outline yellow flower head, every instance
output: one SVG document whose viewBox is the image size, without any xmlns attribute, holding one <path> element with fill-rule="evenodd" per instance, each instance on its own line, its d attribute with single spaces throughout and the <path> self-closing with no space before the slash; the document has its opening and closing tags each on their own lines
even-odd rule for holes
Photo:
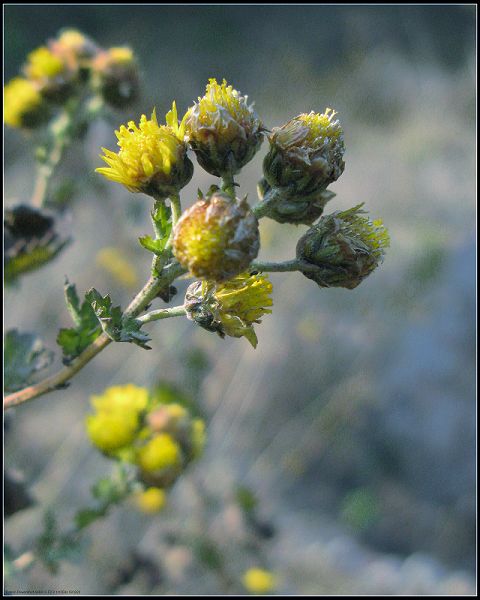
<svg viewBox="0 0 480 600">
<path fill-rule="evenodd" d="M 242 580 L 243 584 L 247 591 L 253 594 L 266 594 L 273 591 L 275 587 L 275 578 L 273 574 L 266 570 L 258 568 L 251 568 L 244 573 Z"/>
<path fill-rule="evenodd" d="M 160 512 L 164 507 L 166 503 L 166 494 L 163 489 L 156 487 L 150 487 L 144 491 L 134 494 L 134 499 L 138 509 L 147 514 L 154 514 Z"/>
<path fill-rule="evenodd" d="M 34 84 L 30 81 L 21 77 L 18 77 L 11 80 L 4 88 L 4 122 L 11 127 L 33 127 L 41 123 L 45 108 L 42 97 Z"/>
<path fill-rule="evenodd" d="M 108 167 L 99 168 L 95 170 L 113 181 L 123 184 L 132 192 L 142 192 L 157 197 L 166 197 L 177 192 L 190 181 L 193 173 L 193 165 L 186 155 L 187 147 L 183 140 L 183 125 L 178 123 L 176 107 L 174 102 L 172 108 L 167 117 L 167 125 L 158 125 L 155 109 L 149 121 L 146 116 L 142 114 L 138 128 L 134 121 L 130 121 L 127 126 L 122 125 L 119 130 L 115 132 L 120 150 L 117 154 L 102 147 L 104 154 L 101 158 L 107 163 Z"/>
<path fill-rule="evenodd" d="M 86 423 L 87 431 L 93 444 L 106 453 L 110 453 L 125 447 L 133 442 L 137 435 L 140 425 L 140 415 L 147 407 L 149 395 L 147 390 L 131 384 L 127 384 L 123 386 L 113 386 L 109 388 L 100 396 L 92 396 L 91 401 L 92 406 L 95 410 L 95 414 L 87 416 Z"/>
<path fill-rule="evenodd" d="M 54 78 L 59 75 L 64 71 L 65 67 L 64 63 L 59 56 L 56 55 L 46 47 L 42 46 L 33 51 L 28 55 L 26 64 L 24 68 L 25 73 L 29 79 L 43 81 L 41 80 Z"/>
<path fill-rule="evenodd" d="M 161 433 L 156 435 L 141 448 L 137 452 L 137 463 L 141 469 L 147 473 L 157 471 L 171 467 L 175 467 L 179 465 L 181 461 L 181 451 L 180 447 L 170 434 Z"/>
<path fill-rule="evenodd" d="M 175 228 L 173 247 L 176 259 L 196 277 L 220 281 L 225 280 L 245 270 L 258 253 L 259 247 L 259 236 L 258 223 L 246 200 L 236 200 L 224 193 L 216 192 L 209 198 L 199 200 L 182 215 Z"/>
<path fill-rule="evenodd" d="M 99 51 L 98 46 L 89 38 L 78 30 L 72 29 L 66 29 L 61 32 L 58 38 L 49 42 L 49 46 L 53 53 L 64 61 L 70 69 L 75 70 L 89 66 L 91 59 L 96 56 Z"/>
<path fill-rule="evenodd" d="M 107 412 L 103 411 L 93 415 L 88 415 L 86 419 L 86 424 L 87 432 L 92 443 L 102 451 L 108 454 L 116 451 L 130 444 L 134 441 L 139 424 L 138 413 L 133 410 L 112 410 Z"/>
<path fill-rule="evenodd" d="M 297 244 L 297 258 L 319 266 L 319 271 L 303 272 L 307 277 L 314 280 L 322 287 L 345 287 L 352 290 L 383 261 L 385 250 L 390 244 L 389 235 L 381 220 L 370 220 L 360 204 L 348 210 L 336 212 L 321 218 L 318 222 L 310 228 Z"/>
<path fill-rule="evenodd" d="M 137 62 L 133 52 L 129 47 L 114 47 L 104 51 L 100 51 L 92 62 L 92 71 L 93 75 L 92 82 L 94 89 L 103 96 L 106 102 L 118 108 L 122 108 L 129 105 L 137 98 L 139 89 L 139 75 Z"/>
<path fill-rule="evenodd" d="M 245 337 L 255 349 L 258 341 L 253 327 L 253 323 L 259 323 L 262 316 L 272 312 L 267 307 L 274 305 L 271 298 L 272 286 L 266 275 L 244 273 L 221 284 L 208 281 L 196 282 L 189 287 L 185 299 L 185 307 L 189 318 L 208 330 L 217 332 L 220 336 Z"/>
<path fill-rule="evenodd" d="M 190 143 L 197 156 L 200 165 L 208 172 L 218 176 L 228 173 L 233 174 L 237 173 L 245 164 L 251 160 L 263 141 L 263 126 L 252 105 L 248 105 L 248 97 L 242 95 L 224 80 L 220 85 L 215 79 L 210 79 L 206 87 L 206 93 L 186 113 L 186 132 Z"/>
<path fill-rule="evenodd" d="M 343 155 L 345 150 L 343 136 L 343 131 L 338 119 L 334 119 L 337 113 L 328 107 L 323 114 L 313 112 L 302 114 L 294 118 L 281 127 L 274 128 L 269 138 L 270 150 L 264 161 L 264 170 L 265 178 L 271 186 L 282 187 L 288 187 L 291 193 L 305 196 L 322 191 L 342 174 L 344 169 Z"/>
</svg>

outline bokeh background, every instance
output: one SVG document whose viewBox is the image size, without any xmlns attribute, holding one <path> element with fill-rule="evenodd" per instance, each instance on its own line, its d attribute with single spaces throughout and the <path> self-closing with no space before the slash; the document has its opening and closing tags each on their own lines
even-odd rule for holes
<svg viewBox="0 0 480 600">
<path fill-rule="evenodd" d="M 89 446 L 83 426 L 90 396 L 113 384 L 133 383 L 148 386 L 162 380 L 178 386 L 197 399 L 208 421 L 209 443 L 204 457 L 172 491 L 167 509 L 157 517 L 140 516 L 127 505 L 118 509 L 90 531 L 84 552 L 53 577 L 38 565 L 9 581 L 9 589 L 75 589 L 94 594 L 236 593 L 241 575 L 249 566 L 263 566 L 278 574 L 278 592 L 293 594 L 473 594 L 475 589 L 475 257 L 475 58 L 476 13 L 474 6 L 90 6 L 5 5 L 5 81 L 16 75 L 27 53 L 66 26 L 77 27 L 105 46 L 129 44 L 136 52 L 142 67 L 143 91 L 137 105 L 95 125 L 84 142 L 66 155 L 59 177 L 73 177 L 76 193 L 70 224 L 75 240 L 55 262 L 23 278 L 19 286 L 5 291 L 5 326 L 35 331 L 54 349 L 57 328 L 70 326 L 61 291 L 66 274 L 82 293 L 93 285 L 125 307 L 136 288 L 112 275 L 97 258 L 101 248 L 113 247 L 134 266 L 138 287 L 148 274 L 150 257 L 137 243 L 137 237 L 150 232 L 148 198 L 130 194 L 95 174 L 100 146 L 114 148 L 113 128 L 154 108 L 164 115 L 174 98 L 182 112 L 202 93 L 209 77 L 225 78 L 253 100 L 267 127 L 279 125 L 298 113 L 332 107 L 339 111 L 346 138 L 345 174 L 331 188 L 337 194 L 329 210 L 343 209 L 363 201 L 374 217 L 382 217 L 391 232 L 391 247 L 383 265 L 356 290 L 320 289 L 299 274 L 273 274 L 274 310 L 257 329 L 260 344 L 255 352 L 244 339 L 221 339 L 180 318 L 150 326 L 153 350 L 147 352 L 126 344 L 111 346 L 77 376 L 70 387 L 17 409 L 10 420 L 6 441 L 6 466 L 21 471 L 38 504 L 7 519 L 5 541 L 20 554 L 41 530 L 45 507 L 53 507 L 62 525 L 68 526 L 75 510 L 89 502 L 90 484 L 110 470 L 110 464 Z M 30 141 L 15 131 L 5 130 L 5 206 L 28 200 L 33 188 L 34 165 Z M 263 258 L 290 259 L 303 228 L 264 221 L 261 225 Z M 238 179 L 253 204 L 267 143 Z M 182 195 L 185 207 L 194 201 L 196 188 L 207 189 L 214 179 L 199 169 Z M 242 504 L 254 493 L 257 503 L 254 522 L 245 517 Z M 223 555 L 228 577 L 215 568 L 215 553 Z M 187 284 L 181 281 L 176 304 Z M 191 540 L 203 540 L 202 552 Z"/>
</svg>

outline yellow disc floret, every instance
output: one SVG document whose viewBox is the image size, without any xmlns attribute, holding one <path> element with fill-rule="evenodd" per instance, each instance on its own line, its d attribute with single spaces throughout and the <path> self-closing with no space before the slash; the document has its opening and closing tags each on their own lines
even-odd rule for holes
<svg viewBox="0 0 480 600">
<path fill-rule="evenodd" d="M 193 171 L 193 167 L 186 155 L 186 146 L 181 136 L 182 128 L 178 123 L 176 107 L 174 102 L 171 112 L 166 116 L 171 125 L 159 125 L 154 110 L 150 120 L 143 114 L 138 127 L 133 120 L 126 126 L 122 125 L 116 134 L 120 151 L 115 153 L 103 147 L 104 156 L 100 157 L 107 163 L 108 167 L 99 168 L 95 170 L 113 181 L 123 184 L 132 192 L 142 192 L 156 196 L 167 196 L 178 192 L 191 178 Z"/>
<path fill-rule="evenodd" d="M 258 253 L 259 247 L 259 237 L 258 222 L 245 199 L 241 200 L 233 199 L 225 193 L 216 192 L 210 198 L 199 200 L 183 214 L 175 228 L 173 246 L 175 255 L 179 262 L 196 277 L 219 281 L 225 280 L 245 270 Z"/>
</svg>

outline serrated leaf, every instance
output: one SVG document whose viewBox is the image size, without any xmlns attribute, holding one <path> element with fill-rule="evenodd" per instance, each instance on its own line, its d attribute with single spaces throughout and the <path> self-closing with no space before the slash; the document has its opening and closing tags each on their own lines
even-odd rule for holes
<svg viewBox="0 0 480 600">
<path fill-rule="evenodd" d="M 171 209 L 162 202 L 156 202 L 151 213 L 152 222 L 155 233 L 155 239 L 148 235 L 143 236 L 139 238 L 140 245 L 156 255 L 161 255 L 168 241 L 172 229 L 171 214 Z"/>
<path fill-rule="evenodd" d="M 49 366 L 53 360 L 54 353 L 44 347 L 43 343 L 36 335 L 29 333 L 21 334 L 15 329 L 7 332 L 4 343 L 4 385 L 6 391 L 15 391 L 24 387 L 29 383 L 33 375 Z"/>
<path fill-rule="evenodd" d="M 101 331 L 96 315 L 90 303 L 85 300 L 81 304 L 77 294 L 75 285 L 69 283 L 67 279 L 64 287 L 64 291 L 67 308 L 75 325 L 73 328 L 61 328 L 57 336 L 57 343 L 63 348 L 64 362 L 67 363 L 75 358 L 97 338 Z"/>
<path fill-rule="evenodd" d="M 138 238 L 140 243 L 142 247 L 158 256 L 161 255 L 168 239 L 168 237 L 164 239 L 153 239 L 150 235 L 145 235 L 145 236 Z"/>
<path fill-rule="evenodd" d="M 129 316 L 123 315 L 119 306 L 113 307 L 111 298 L 108 294 L 104 297 L 93 287 L 85 296 L 86 300 L 90 303 L 97 318 L 105 334 L 114 341 L 119 342 L 128 342 L 133 343 L 145 349 L 152 349 L 146 344 L 150 339 L 147 334 L 141 331 L 141 322 L 134 318 Z"/>
</svg>

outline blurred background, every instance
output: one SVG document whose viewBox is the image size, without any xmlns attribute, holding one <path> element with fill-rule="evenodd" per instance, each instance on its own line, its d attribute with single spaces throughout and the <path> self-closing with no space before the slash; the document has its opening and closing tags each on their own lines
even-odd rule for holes
<svg viewBox="0 0 480 600">
<path fill-rule="evenodd" d="M 237 581 L 249 566 L 266 567 L 278 576 L 278 592 L 290 594 L 474 594 L 476 557 L 475 302 L 476 13 L 474 6 L 89 6 L 5 5 L 5 82 L 16 75 L 28 53 L 67 26 L 78 28 L 104 46 L 131 45 L 142 68 L 142 95 L 135 106 L 93 126 L 83 144 L 69 150 L 58 177 L 72 177 L 76 193 L 69 225 L 75 240 L 56 260 L 5 291 L 5 326 L 38 333 L 53 350 L 57 328 L 70 326 L 62 295 L 65 274 L 82 294 L 92 285 L 125 307 L 149 272 L 150 256 L 136 241 L 150 230 L 148 197 L 132 194 L 94 174 L 101 146 L 115 149 L 114 128 L 154 108 L 163 116 L 174 98 L 181 113 L 203 93 L 209 77 L 223 78 L 249 96 L 267 127 L 280 125 L 298 113 L 336 108 L 346 133 L 345 173 L 331 188 L 337 195 L 326 209 L 339 211 L 364 201 L 373 217 L 381 217 L 391 232 L 391 245 L 384 264 L 356 290 L 321 289 L 300 274 L 272 274 L 274 310 L 257 329 L 259 345 L 254 351 L 244 339 L 220 339 L 182 318 L 150 325 L 153 350 L 148 352 L 124 343 L 111 346 L 73 379 L 72 386 L 17 409 L 9 419 L 5 465 L 22 473 L 36 504 L 6 520 L 5 542 L 18 553 L 25 551 L 42 528 L 42 514 L 50 506 L 67 527 L 75 510 L 89 502 L 90 484 L 110 470 L 110 463 L 89 445 L 83 424 L 90 396 L 114 384 L 153 385 L 160 380 L 179 386 L 198 401 L 207 420 L 209 440 L 205 455 L 171 491 L 167 509 L 155 518 L 137 514 L 126 504 L 93 528 L 83 553 L 53 577 L 39 565 L 12 578 L 9 589 L 79 589 L 86 594 L 238 594 Z M 28 201 L 34 185 L 34 162 L 29 139 L 10 129 L 5 130 L 5 206 Z M 266 219 L 261 221 L 262 258 L 288 260 L 305 226 L 281 225 Z M 267 142 L 239 177 L 240 189 L 254 204 Z M 100 257 L 107 246 L 131 264 L 131 277 L 118 277 Z M 182 196 L 185 207 L 193 203 L 198 186 L 205 191 L 215 179 L 198 169 Z M 180 282 L 175 304 L 180 304 L 187 282 Z M 223 556 L 222 569 L 215 568 L 217 555 Z"/>
</svg>

